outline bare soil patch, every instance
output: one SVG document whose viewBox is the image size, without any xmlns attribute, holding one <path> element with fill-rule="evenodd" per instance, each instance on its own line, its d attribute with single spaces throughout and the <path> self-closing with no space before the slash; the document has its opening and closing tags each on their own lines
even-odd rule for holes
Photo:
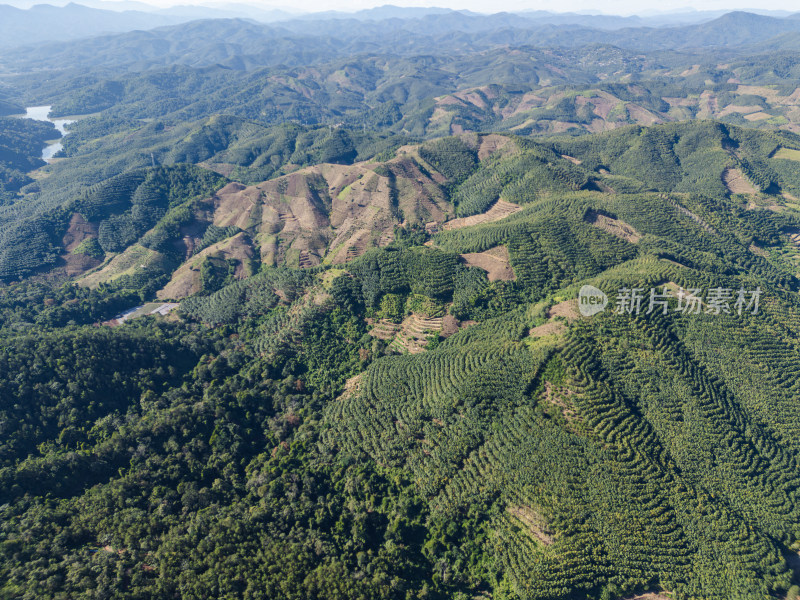
<svg viewBox="0 0 800 600">
<path fill-rule="evenodd" d="M 174 272 L 172 277 L 165 287 L 156 294 L 159 299 L 181 299 L 200 291 L 201 287 L 200 276 L 200 267 L 203 261 L 208 258 L 217 258 L 238 261 L 233 276 L 237 279 L 242 279 L 250 275 L 247 266 L 254 255 L 253 249 L 248 236 L 244 233 L 240 233 L 230 238 L 222 241 L 207 248 L 185 263 Z"/>
<path fill-rule="evenodd" d="M 413 354 L 423 352 L 428 342 L 428 337 L 441 331 L 443 327 L 443 317 L 429 317 L 413 314 L 403 320 L 400 332 L 394 340 L 400 350 Z"/>
<path fill-rule="evenodd" d="M 672 106 L 692 106 L 696 104 L 696 100 L 689 98 L 663 97 L 662 99 L 666 102 Z"/>
<path fill-rule="evenodd" d="M 758 112 L 749 114 L 744 116 L 745 119 L 749 121 L 754 121 L 767 119 L 773 116 L 763 111 Z"/>
<path fill-rule="evenodd" d="M 508 249 L 504 246 L 499 246 L 480 253 L 467 253 L 461 255 L 469 266 L 481 268 L 487 272 L 489 281 L 509 281 L 517 279 L 510 265 L 510 260 Z"/>
<path fill-rule="evenodd" d="M 697 114 L 698 118 L 708 118 L 718 113 L 718 100 L 712 92 L 703 91 L 700 96 L 698 106 L 699 110 Z"/>
<path fill-rule="evenodd" d="M 354 227 L 342 228 L 343 235 L 338 236 L 331 244 L 331 248 L 339 248 L 335 254 L 331 254 L 332 258 L 329 257 L 331 264 L 342 264 L 351 260 L 363 254 L 367 249 L 373 245 L 372 234 L 372 230 L 365 228 L 358 228 Z M 340 241 L 346 234 L 350 234 L 349 238 Z"/>
<path fill-rule="evenodd" d="M 234 183 L 227 185 L 206 201 L 206 218 L 219 227 L 236 226 L 252 235 L 259 248 L 262 262 L 271 265 L 289 263 L 294 266 L 307 267 L 319 264 L 323 259 L 328 263 L 343 263 L 361 254 L 369 248 L 388 243 L 392 238 L 396 218 L 393 212 L 389 177 L 375 173 L 373 165 L 360 164 L 348 165 L 322 164 L 300 169 L 290 174 L 250 186 Z M 409 146 L 398 152 L 398 157 L 384 164 L 396 175 L 398 207 L 410 222 L 420 222 L 424 217 L 442 222 L 452 210 L 443 194 L 434 186 L 426 184 L 431 180 L 420 169 L 415 159 L 415 147 Z"/>
<path fill-rule="evenodd" d="M 373 326 L 369 333 L 370 335 L 379 339 L 387 340 L 392 338 L 396 335 L 400 328 L 400 325 L 386 320 L 381 319 L 373 323 L 368 320 L 368 324 L 372 324 Z"/>
<path fill-rule="evenodd" d="M 102 264 L 101 260 L 82 254 L 66 254 L 61 257 L 65 263 L 65 271 L 68 276 L 72 277 L 86 272 Z"/>
<path fill-rule="evenodd" d="M 428 337 L 437 333 L 442 334 L 446 326 L 448 330 L 447 335 L 454 333 L 458 328 L 458 321 L 451 317 L 431 317 L 415 314 L 411 314 L 399 324 L 382 319 L 377 321 L 367 320 L 367 322 L 373 326 L 369 333 L 374 337 L 385 340 L 392 340 L 389 346 L 400 352 L 413 354 L 423 352 L 428 342 Z"/>
<path fill-rule="evenodd" d="M 456 95 L 448 95 L 446 96 L 434 98 L 438 105 L 443 106 L 447 106 L 452 105 L 461 106 L 466 105 L 464 101 Z"/>
<path fill-rule="evenodd" d="M 574 123 L 562 121 L 554 120 L 550 122 L 550 128 L 552 132 L 557 133 L 563 133 L 568 131 L 576 127 Z"/>
<path fill-rule="evenodd" d="M 79 213 L 74 213 L 71 218 L 66 233 L 62 239 L 62 243 L 66 251 L 70 252 L 76 248 L 80 243 L 89 238 L 96 238 L 98 233 L 98 225 L 87 221 Z"/>
<path fill-rule="evenodd" d="M 746 208 L 747 210 L 764 209 L 774 212 L 780 212 L 785 211 L 787 207 L 776 202 L 772 196 L 754 196 L 749 201 Z M 798 200 L 789 194 L 783 193 L 782 197 L 792 203 L 798 204 Z"/>
<path fill-rule="evenodd" d="M 98 270 L 89 273 L 76 283 L 82 287 L 96 288 L 101 282 L 109 282 L 128 274 L 132 274 L 151 264 L 157 263 L 162 259 L 162 255 L 137 244 L 133 244 L 122 253 L 114 256 L 109 260 Z"/>
<path fill-rule="evenodd" d="M 190 258 L 194 252 L 196 247 L 200 245 L 204 233 L 209 222 L 203 219 L 198 218 L 179 227 L 181 239 L 174 242 L 174 246 L 179 252 L 183 252 L 186 259 Z"/>
<path fill-rule="evenodd" d="M 523 95 L 522 98 L 516 106 L 512 103 L 501 109 L 500 114 L 505 118 L 518 113 L 528 111 L 532 109 L 537 108 L 543 105 L 547 102 L 547 98 L 540 96 L 533 92 L 530 92 Z"/>
<path fill-rule="evenodd" d="M 481 137 L 478 152 L 478 157 L 481 162 L 499 151 L 510 147 L 514 145 L 508 137 L 496 134 L 491 134 Z"/>
<path fill-rule="evenodd" d="M 576 106 L 583 106 L 590 103 L 593 111 L 601 120 L 605 121 L 611 112 L 619 103 L 619 99 L 610 94 L 603 92 L 598 92 L 597 94 L 589 97 L 583 96 L 576 97 Z"/>
<path fill-rule="evenodd" d="M 556 335 L 561 333 L 566 330 L 566 326 L 563 322 L 557 321 L 551 321 L 530 329 L 528 333 L 529 337 L 541 337 L 547 335 Z"/>
<path fill-rule="evenodd" d="M 609 233 L 626 241 L 636 244 L 641 240 L 642 236 L 635 228 L 621 220 L 595 212 L 591 212 L 587 217 L 587 222 Z"/>
<path fill-rule="evenodd" d="M 577 299 L 560 302 L 551 307 L 546 311 L 547 322 L 532 328 L 528 332 L 528 337 L 540 337 L 548 335 L 557 335 L 566 331 L 567 325 L 564 320 L 569 324 L 580 317 L 577 307 Z M 556 320 L 555 317 L 562 317 L 563 319 Z"/>
<path fill-rule="evenodd" d="M 693 66 L 688 69 L 684 70 L 679 76 L 686 77 L 699 73 L 700 65 L 691 65 Z"/>
<path fill-rule="evenodd" d="M 578 319 L 580 315 L 578 309 L 577 299 L 570 299 L 572 300 L 567 300 L 554 305 L 547 312 L 547 317 L 552 318 L 558 316 L 563 316 L 569 322 Z"/>
<path fill-rule="evenodd" d="M 620 127 L 628 122 L 623 122 L 607 121 L 603 119 L 593 119 L 591 123 L 584 127 L 589 131 L 593 133 L 601 133 L 606 131 L 610 131 Z"/>
<path fill-rule="evenodd" d="M 780 147 L 770 157 L 780 159 L 796 161 L 800 162 L 800 150 L 793 149 Z"/>
<path fill-rule="evenodd" d="M 361 380 L 363 374 L 360 374 L 346 380 L 343 393 L 339 397 L 338 399 L 341 400 L 351 397 L 356 394 L 357 394 L 360 388 Z"/>
<path fill-rule="evenodd" d="M 459 322 L 453 315 L 448 314 L 443 317 L 442 325 L 442 329 L 440 335 L 445 338 L 456 333 L 459 329 Z"/>
<path fill-rule="evenodd" d="M 254 187 L 249 188 L 237 182 L 232 182 L 218 191 L 211 199 L 214 205 L 214 224 L 221 227 L 234 225 L 246 230 L 251 224 L 249 219 L 254 208 L 259 202 L 261 198 L 261 191 Z"/>
<path fill-rule="evenodd" d="M 606 183 L 600 180 L 595 180 L 594 183 L 602 192 L 610 194 L 616 194 L 616 191 L 610 186 Z"/>
<path fill-rule="evenodd" d="M 745 116 L 749 114 L 760 112 L 762 111 L 761 106 L 755 105 L 746 106 L 742 106 L 728 105 L 720 112 L 720 116 L 726 116 L 733 113 L 737 113 L 741 114 Z"/>
<path fill-rule="evenodd" d="M 626 105 L 629 116 L 638 123 L 647 125 L 651 125 L 663 123 L 663 120 L 656 115 L 641 106 L 630 103 Z"/>
<path fill-rule="evenodd" d="M 722 179 L 729 192 L 737 194 L 756 194 L 757 190 L 746 178 L 740 170 L 733 168 L 726 168 L 722 174 Z"/>
<path fill-rule="evenodd" d="M 449 221 L 443 225 L 442 229 L 447 230 L 458 229 L 475 225 L 501 220 L 522 209 L 520 206 L 500 199 L 498 199 L 487 212 L 482 214 L 459 218 Z"/>
</svg>

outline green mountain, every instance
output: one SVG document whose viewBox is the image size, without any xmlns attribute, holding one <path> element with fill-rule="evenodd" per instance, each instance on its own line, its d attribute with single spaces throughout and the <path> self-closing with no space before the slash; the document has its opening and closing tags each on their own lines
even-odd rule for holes
<svg viewBox="0 0 800 600">
<path fill-rule="evenodd" d="M 357 135 L 344 129 L 265 128 L 236 119 L 214 118 L 198 127 L 177 128 L 165 146 L 139 146 L 137 141 L 153 139 L 137 132 L 125 137 L 128 154 L 140 157 L 140 169 L 121 173 L 76 194 L 47 188 L 45 178 L 27 202 L 8 206 L 2 262 L 7 278 L 47 264 L 66 266 L 73 276 L 82 272 L 67 253 L 85 239 L 97 240 L 106 261 L 86 278 L 91 287 L 119 279 L 136 262 L 149 264 L 146 277 L 152 285 L 172 279 L 157 295 L 177 299 L 199 290 L 200 263 L 215 256 L 238 265 L 238 278 L 261 266 L 340 264 L 393 240 L 396 227 L 459 228 L 466 217 L 490 214 L 500 198 L 503 207 L 520 208 L 535 200 L 566 192 L 643 193 L 648 192 L 701 194 L 712 198 L 744 193 L 771 205 L 785 206 L 800 194 L 794 156 L 800 149 L 795 134 L 761 132 L 708 122 L 670 124 L 651 128 L 629 127 L 596 136 L 535 142 L 512 136 L 465 134 L 392 150 L 398 138 Z M 104 159 L 115 144 L 113 135 L 81 158 L 86 168 L 102 160 L 107 174 L 114 163 Z M 31 246 L 31 226 L 41 231 L 42 246 Z M 68 161 L 54 166 L 55 174 L 72 169 Z M 174 166 L 146 167 L 154 158 Z M 227 239 L 237 239 L 238 250 L 229 249 Z M 182 163 L 198 163 L 204 168 L 188 167 Z"/>
<path fill-rule="evenodd" d="M 609 598 L 664 592 L 678 598 L 773 597 L 796 594 L 799 539 L 796 411 L 800 212 L 800 136 L 697 121 L 538 141 L 516 136 L 467 134 L 405 145 L 365 163 L 332 150 L 333 131 L 242 129 L 231 119 L 204 125 L 228 132 L 219 150 L 191 156 L 207 166 L 141 167 L 93 185 L 27 224 L 52 227 L 66 265 L 49 272 L 79 282 L 60 288 L 36 278 L 5 286 L 0 297 L 1 532 L 1 597 L 188 596 L 272 597 Z M 273 178 L 247 186 L 208 170 L 247 147 L 281 158 Z M 169 317 L 140 318 L 112 328 L 90 326 L 157 292 L 164 300 L 187 297 Z M 266 142 L 287 135 L 310 135 L 304 168 Z M 596 316 L 582 317 L 575 297 L 585 284 L 606 292 L 610 305 Z M 196 128 L 172 149 L 182 156 L 210 131 Z M 679 290 L 693 290 L 695 311 L 688 311 Z M 343 164 L 318 161 L 336 155 Z"/>
<path fill-rule="evenodd" d="M 151 135 L 159 134 L 152 122 L 184 128 L 188 123 L 218 115 L 242 118 L 263 125 L 285 124 L 342 126 L 379 133 L 437 137 L 465 132 L 509 131 L 519 135 L 583 134 L 600 132 L 631 124 L 649 125 L 693 119 L 713 119 L 740 126 L 800 131 L 797 93 L 798 62 L 791 51 L 773 52 L 749 45 L 747 52 L 724 47 L 695 52 L 663 51 L 643 53 L 606 44 L 591 44 L 572 49 L 533 47 L 523 40 L 498 38 L 496 47 L 488 48 L 442 39 L 443 51 L 435 56 L 417 51 L 378 52 L 374 49 L 330 48 L 318 38 L 302 47 L 310 54 L 318 43 L 320 56 L 299 53 L 295 44 L 285 48 L 294 58 L 284 60 L 283 46 L 271 47 L 269 57 L 244 64 L 243 41 L 229 49 L 239 64 L 208 64 L 200 59 L 206 51 L 192 50 L 197 28 L 209 38 L 218 28 L 241 37 L 256 36 L 258 25 L 210 21 L 186 27 L 187 41 L 177 36 L 171 41 L 192 57 L 191 62 L 161 50 L 153 50 L 161 62 L 136 66 L 133 71 L 120 64 L 94 65 L 92 59 L 110 56 L 105 49 L 68 46 L 78 53 L 63 64 L 86 64 L 79 72 L 56 61 L 46 77 L 31 65 L 42 62 L 36 57 L 8 57 L 7 102 L 53 106 L 53 116 L 87 116 L 73 127 L 66 154 L 78 153 L 82 142 L 140 127 Z M 122 54 L 143 56 L 136 48 L 151 44 L 137 38 Z M 229 48 L 221 41 L 214 50 Z"/>
<path fill-rule="evenodd" d="M 800 361 L 800 62 L 791 42 L 800 20 L 744 14 L 696 15 L 679 27 L 671 19 L 497 14 L 383 7 L 350 15 L 332 13 L 276 23 L 215 19 L 4 53 L 0 60 L 0 600 L 158 599 L 171 598 L 398 600 L 796 600 L 800 595 L 800 433 L 797 416 Z M 12 116 L 44 104 L 71 121 L 58 156 L 44 162 L 41 149 L 56 136 L 53 125 Z"/>
</svg>

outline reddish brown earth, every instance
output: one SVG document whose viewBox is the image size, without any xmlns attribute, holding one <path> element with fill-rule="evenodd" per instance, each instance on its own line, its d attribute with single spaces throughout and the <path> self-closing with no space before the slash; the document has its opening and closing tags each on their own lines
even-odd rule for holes
<svg viewBox="0 0 800 600">
<path fill-rule="evenodd" d="M 483 252 L 477 253 L 467 253 L 461 255 L 465 262 L 470 266 L 481 268 L 487 272 L 489 281 L 495 281 L 499 280 L 508 281 L 516 279 L 514 272 L 510 264 L 510 259 L 508 249 L 504 246 L 499 246 Z"/>
</svg>

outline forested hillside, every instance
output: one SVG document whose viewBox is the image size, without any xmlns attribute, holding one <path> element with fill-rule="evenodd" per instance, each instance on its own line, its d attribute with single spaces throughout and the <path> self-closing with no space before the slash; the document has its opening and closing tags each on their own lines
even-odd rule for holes
<svg viewBox="0 0 800 600">
<path fill-rule="evenodd" d="M 2 413 L 2 597 L 165 597 L 384 597 L 611 598 L 664 590 L 679 598 L 755 598 L 796 594 L 798 530 L 796 390 L 800 196 L 800 138 L 703 121 L 544 141 L 498 135 L 463 135 L 404 146 L 380 162 L 312 165 L 249 187 L 197 166 L 132 170 L 86 189 L 58 211 L 74 254 L 95 255 L 98 266 L 65 287 L 29 281 L 5 286 L 0 307 Z M 727 308 L 714 311 L 704 295 L 697 313 L 665 311 L 608 311 L 592 318 L 580 318 L 574 296 L 587 282 L 607 292 L 614 306 L 619 288 L 731 290 Z M 169 317 L 147 317 L 111 328 L 93 326 L 160 289 L 192 295 Z M 736 291 L 759 288 L 760 310 L 734 305 Z M 360 245 L 348 236 L 358 225 L 373 238 Z"/>
<path fill-rule="evenodd" d="M 687 25 L 608 17 L 597 28 L 536 14 L 479 16 L 445 10 L 384 7 L 350 16 L 335 14 L 266 25 L 246 20 L 208 20 L 168 29 L 114 35 L 2 55 L 0 78 L 0 600 L 161 599 L 167 598 L 473 600 L 795 600 L 800 597 L 800 65 L 793 43 L 800 19 L 734 14 Z M 71 121 L 56 158 L 43 160 L 42 147 L 58 136 L 51 123 L 20 118 L 26 106 L 48 106 Z"/>
<path fill-rule="evenodd" d="M 138 148 L 138 142 L 153 138 L 130 133 L 116 159 L 102 160 L 120 144 L 113 135 L 98 139 L 94 150 L 77 155 L 87 176 L 94 176 L 100 164 L 107 179 L 86 187 L 63 188 L 59 174 L 76 174 L 70 160 L 51 166 L 53 175 L 30 185 L 27 199 L 3 208 L 8 218 L 0 230 L 5 242 L 0 254 L 0 274 L 8 279 L 45 270 L 78 278 L 78 285 L 138 290 L 146 283 L 147 294 L 164 299 L 180 299 L 198 292 L 211 292 L 233 279 L 242 279 L 268 266 L 312 267 L 344 264 L 372 249 L 385 246 L 406 230 L 420 235 L 506 217 L 534 202 L 569 192 L 592 191 L 614 194 L 669 192 L 737 198 L 742 210 L 768 206 L 780 211 L 793 210 L 800 195 L 800 176 L 797 169 L 800 138 L 787 132 L 762 132 L 710 122 L 668 124 L 646 128 L 630 126 L 597 136 L 534 141 L 518 136 L 494 134 L 465 134 L 400 146 L 401 137 L 362 134 L 345 129 L 266 128 L 239 119 L 215 118 L 197 126 L 170 129 L 162 144 Z M 125 171 L 125 157 L 138 158 L 140 168 Z M 159 162 L 180 161 L 175 166 L 144 166 L 158 156 Z"/>
</svg>

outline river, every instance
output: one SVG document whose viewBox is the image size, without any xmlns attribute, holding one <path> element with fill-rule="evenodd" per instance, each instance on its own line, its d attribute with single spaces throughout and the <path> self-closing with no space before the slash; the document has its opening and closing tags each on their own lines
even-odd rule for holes
<svg viewBox="0 0 800 600">
<path fill-rule="evenodd" d="M 62 137 L 68 134 L 66 126 L 74 122 L 74 120 L 60 119 L 50 119 L 49 114 L 52 106 L 38 106 L 36 107 L 27 107 L 26 110 L 25 118 L 41 121 L 47 121 L 53 123 L 60 133 Z M 48 145 L 42 150 L 42 159 L 49 163 L 54 155 L 61 150 L 63 146 L 60 140 Z"/>
</svg>

